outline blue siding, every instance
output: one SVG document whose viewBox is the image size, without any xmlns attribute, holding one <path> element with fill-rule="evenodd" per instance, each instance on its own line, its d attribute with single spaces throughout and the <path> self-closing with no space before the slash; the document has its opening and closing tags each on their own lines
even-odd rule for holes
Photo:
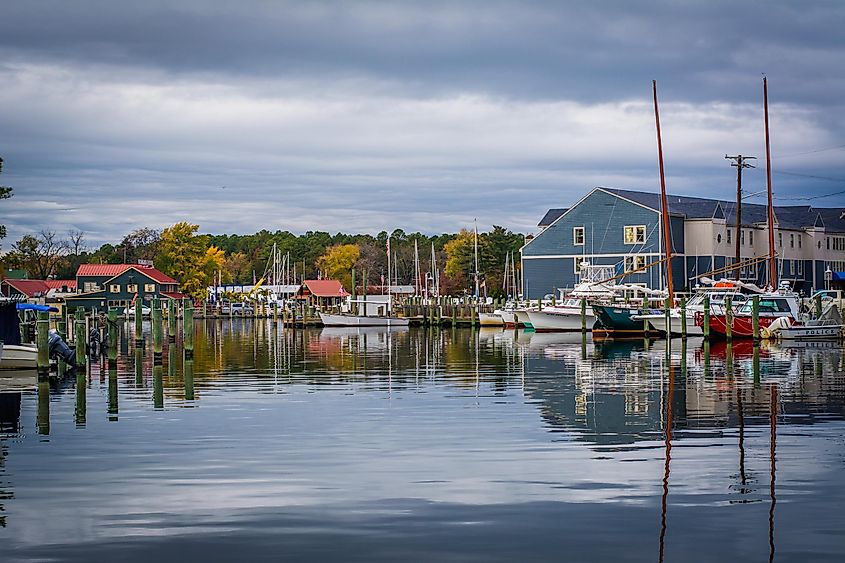
<svg viewBox="0 0 845 563">
<path fill-rule="evenodd" d="M 596 254 L 615 254 L 622 255 L 634 253 L 659 253 L 660 249 L 658 225 L 659 214 L 643 207 L 629 202 L 600 190 L 595 190 L 558 220 L 535 237 L 522 251 L 525 256 Z M 636 245 L 624 244 L 624 229 L 625 225 L 645 225 L 647 240 L 645 245 Z M 577 246 L 573 244 L 573 227 L 585 227 L 585 246 Z M 683 237 L 681 225 L 681 244 Z"/>
<path fill-rule="evenodd" d="M 548 294 L 554 294 L 557 287 L 570 287 L 576 283 L 576 277 L 574 273 L 574 263 L 572 258 L 545 258 L 541 259 L 528 259 L 523 261 L 526 298 L 538 300 Z"/>
</svg>

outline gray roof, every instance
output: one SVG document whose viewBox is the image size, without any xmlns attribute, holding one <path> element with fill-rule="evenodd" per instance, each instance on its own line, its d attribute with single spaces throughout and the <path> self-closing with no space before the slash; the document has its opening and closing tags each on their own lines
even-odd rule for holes
<svg viewBox="0 0 845 563">
<path fill-rule="evenodd" d="M 565 213 L 569 209 L 565 208 L 552 208 L 554 209 L 549 209 L 538 224 L 538 226 L 543 227 L 549 226 L 552 223 Z"/>
<path fill-rule="evenodd" d="M 787 229 L 800 229 L 824 225 L 827 232 L 845 232 L 845 208 L 822 208 L 803 205 L 801 206 L 774 206 L 774 212 L 778 226 Z M 721 205 L 728 225 L 735 223 L 735 201 L 711 199 L 667 194 L 670 213 L 690 219 L 703 218 L 713 218 L 717 205 Z M 660 195 L 656 193 L 601 187 L 602 190 L 633 201 L 656 211 L 660 210 Z M 746 226 L 767 222 L 767 206 L 762 204 L 742 203 L 742 224 Z"/>
</svg>

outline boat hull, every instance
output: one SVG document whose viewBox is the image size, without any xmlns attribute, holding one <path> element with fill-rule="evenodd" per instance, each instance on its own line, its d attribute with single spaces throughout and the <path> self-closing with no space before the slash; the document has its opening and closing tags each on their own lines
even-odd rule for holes
<svg viewBox="0 0 845 563">
<path fill-rule="evenodd" d="M 833 341 L 842 339 L 843 335 L 843 325 L 835 325 L 833 326 L 795 326 L 788 328 L 783 328 L 778 331 L 778 335 L 781 340 L 798 340 L 807 341 L 820 340 Z"/>
<path fill-rule="evenodd" d="M 669 319 L 669 325 L 667 326 L 665 315 L 656 316 L 649 316 L 648 320 L 651 326 L 656 330 L 664 333 L 678 336 L 683 334 L 683 327 L 684 323 L 682 317 L 672 315 Z M 694 315 L 688 312 L 686 320 L 686 336 L 703 336 L 703 328 L 696 324 Z"/>
<path fill-rule="evenodd" d="M 532 326 L 536 332 L 577 331 L 582 331 L 582 323 L 580 311 L 576 314 L 572 314 L 564 312 L 532 311 L 526 311 Z M 591 329 L 595 321 L 595 316 L 588 314 L 586 317 L 586 326 L 588 330 Z"/>
<path fill-rule="evenodd" d="M 390 317 L 377 317 L 335 314 L 324 313 L 320 312 L 319 315 L 324 326 L 353 327 L 365 326 L 370 327 L 388 327 L 409 326 L 409 320 L 404 318 Z"/>
<path fill-rule="evenodd" d="M 596 319 L 596 323 L 593 328 L 593 335 L 599 337 L 642 337 L 656 332 L 649 322 L 632 318 L 641 312 L 637 309 L 627 308 L 609 305 L 593 305 L 593 309 Z"/>
<path fill-rule="evenodd" d="M 500 315 L 496 314 L 484 313 L 479 313 L 479 322 L 480 326 L 489 327 L 501 327 L 505 324 L 504 320 Z"/>
<path fill-rule="evenodd" d="M 753 319 L 749 316 L 733 316 L 731 324 L 731 332 L 732 338 L 753 338 Z M 717 314 L 710 314 L 710 335 L 716 337 L 727 338 L 727 321 L 725 315 Z M 759 316 L 759 328 L 768 328 L 774 321 L 778 317 L 770 316 Z"/>
<path fill-rule="evenodd" d="M 37 369 L 37 346 L 3 344 L 2 359 L 0 362 L 0 369 L 12 369 L 16 370 L 27 369 Z"/>
<path fill-rule="evenodd" d="M 517 326 L 521 326 L 527 328 L 532 328 L 532 325 L 526 310 L 515 310 L 514 314 L 516 321 Z"/>
</svg>

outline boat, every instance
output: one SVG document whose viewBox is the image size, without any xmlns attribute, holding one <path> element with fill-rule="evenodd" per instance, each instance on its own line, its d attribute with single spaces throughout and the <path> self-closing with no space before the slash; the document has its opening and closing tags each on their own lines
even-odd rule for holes
<svg viewBox="0 0 845 563">
<path fill-rule="evenodd" d="M 18 315 L 18 306 L 25 308 L 31 308 L 42 307 L 19 302 L 9 299 L 3 299 L 0 303 L 0 341 L 2 341 L 2 356 L 0 360 L 0 369 L 6 370 L 37 369 L 37 347 L 33 344 L 25 344 L 21 343 L 20 326 L 20 319 Z"/>
<path fill-rule="evenodd" d="M 335 327 L 357 327 L 361 326 L 378 327 L 396 327 L 409 325 L 409 319 L 396 317 L 384 316 L 367 316 L 347 314 L 337 314 L 320 312 L 319 314 L 321 321 L 324 326 Z"/>
<path fill-rule="evenodd" d="M 768 292 L 759 295 L 759 325 L 760 329 L 766 329 L 779 318 L 786 318 L 791 324 L 801 320 L 799 315 L 800 309 L 797 295 L 788 290 L 788 284 L 784 283 L 777 292 Z M 719 313 L 712 311 L 709 318 L 710 335 L 717 338 L 727 338 L 729 324 L 732 338 L 754 338 L 753 328 L 752 301 L 747 301 L 731 315 L 729 320 L 725 310 Z M 696 324 L 703 327 L 704 321 L 703 314 L 699 312 L 696 316 Z M 761 330 L 761 336 L 766 334 Z"/>
<path fill-rule="evenodd" d="M 842 322 L 842 318 L 836 305 L 829 305 L 818 318 L 792 324 L 786 317 L 779 318 L 769 325 L 768 330 L 772 337 L 785 341 L 832 341 L 841 340 L 845 334 L 845 326 Z"/>
<path fill-rule="evenodd" d="M 513 312 L 515 319 L 516 326 L 530 329 L 534 328 L 529 317 L 526 309 L 514 309 Z"/>
<path fill-rule="evenodd" d="M 674 335 L 703 336 L 703 327 L 696 324 L 695 315 L 704 311 L 705 296 L 709 296 L 711 310 L 721 310 L 729 297 L 733 306 L 737 307 L 742 304 L 748 299 L 748 295 L 742 293 L 737 290 L 734 283 L 726 281 L 720 281 L 712 287 L 699 289 L 686 304 L 686 317 L 680 307 L 669 308 L 668 323 L 665 309 L 659 309 L 634 316 L 635 320 L 647 320 L 654 329 L 664 334 Z"/>
<path fill-rule="evenodd" d="M 501 327 L 505 325 L 504 318 L 500 315 L 495 312 L 493 313 L 479 313 L 479 325 L 487 327 Z"/>
<path fill-rule="evenodd" d="M 2 359 L 0 359 L 0 369 L 7 370 L 18 370 L 31 369 L 33 370 L 37 368 L 37 347 L 33 344 L 8 344 L 4 343 L 3 348 Z"/>
<path fill-rule="evenodd" d="M 517 326 L 517 322 L 515 312 L 513 309 L 498 309 L 494 311 L 494 314 L 501 317 L 505 327 L 513 327 Z"/>
</svg>

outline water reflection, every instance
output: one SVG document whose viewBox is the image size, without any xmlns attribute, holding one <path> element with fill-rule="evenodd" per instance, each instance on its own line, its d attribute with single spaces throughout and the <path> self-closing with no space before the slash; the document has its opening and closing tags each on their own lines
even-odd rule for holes
<svg viewBox="0 0 845 563">
<path fill-rule="evenodd" d="M 83 518 L 97 534 L 82 534 L 88 545 L 106 549 L 105 539 L 131 533 L 146 541 L 166 542 L 171 526 L 199 542 L 210 541 L 206 531 L 222 528 L 242 543 L 257 529 L 271 529 L 302 548 L 291 557 L 319 559 L 316 545 L 337 545 L 337 551 L 318 553 L 336 559 L 356 536 L 364 559 L 447 558 L 456 554 L 502 560 L 518 560 L 517 544 L 540 560 L 576 545 L 586 559 L 651 559 L 658 538 L 658 560 L 706 560 L 740 553 L 755 558 L 794 559 L 796 553 L 830 556 L 844 547 L 837 531 L 845 522 L 827 509 L 842 500 L 841 445 L 845 440 L 845 383 L 842 350 L 705 342 L 701 340 L 594 342 L 580 334 L 545 334 L 502 330 L 356 329 L 284 330 L 274 323 L 227 319 L 197 324 L 193 359 L 185 357 L 178 342 L 165 341 L 164 363 L 156 363 L 147 338 L 143 348 L 128 347 L 113 367 L 95 363 L 64 390 L 37 382 L 13 402 L 0 394 L 0 514 L 15 548 L 35 560 L 45 553 L 25 539 L 38 509 L 59 510 L 82 503 L 90 509 Z M 58 494 L 42 471 L 65 447 L 80 454 L 63 475 L 75 485 Z M 728 525 L 745 544 L 711 542 L 690 548 L 690 535 L 720 536 Z M 21 426 L 52 437 L 40 451 L 27 434 L 8 440 Z M 59 517 L 48 524 L 53 536 L 77 545 Z M 98 487 L 127 495 L 128 507 L 116 506 Z M 611 522 L 621 522 L 618 546 L 604 537 Z M 121 486 L 96 476 L 99 462 L 109 474 L 121 475 Z M 813 543 L 795 550 L 795 529 Z M 418 542 L 407 539 L 422 531 L 441 540 Z M 44 490 L 44 494 L 12 497 L 13 490 Z M 205 556 L 234 555 L 216 544 Z M 333 541 L 315 541 L 314 528 Z M 266 538 L 249 543 L 257 547 L 273 544 Z M 826 517 L 808 516 L 807 505 Z M 492 546 L 472 554 L 471 545 Z M 10 471 L 10 458 L 21 465 Z"/>
</svg>

